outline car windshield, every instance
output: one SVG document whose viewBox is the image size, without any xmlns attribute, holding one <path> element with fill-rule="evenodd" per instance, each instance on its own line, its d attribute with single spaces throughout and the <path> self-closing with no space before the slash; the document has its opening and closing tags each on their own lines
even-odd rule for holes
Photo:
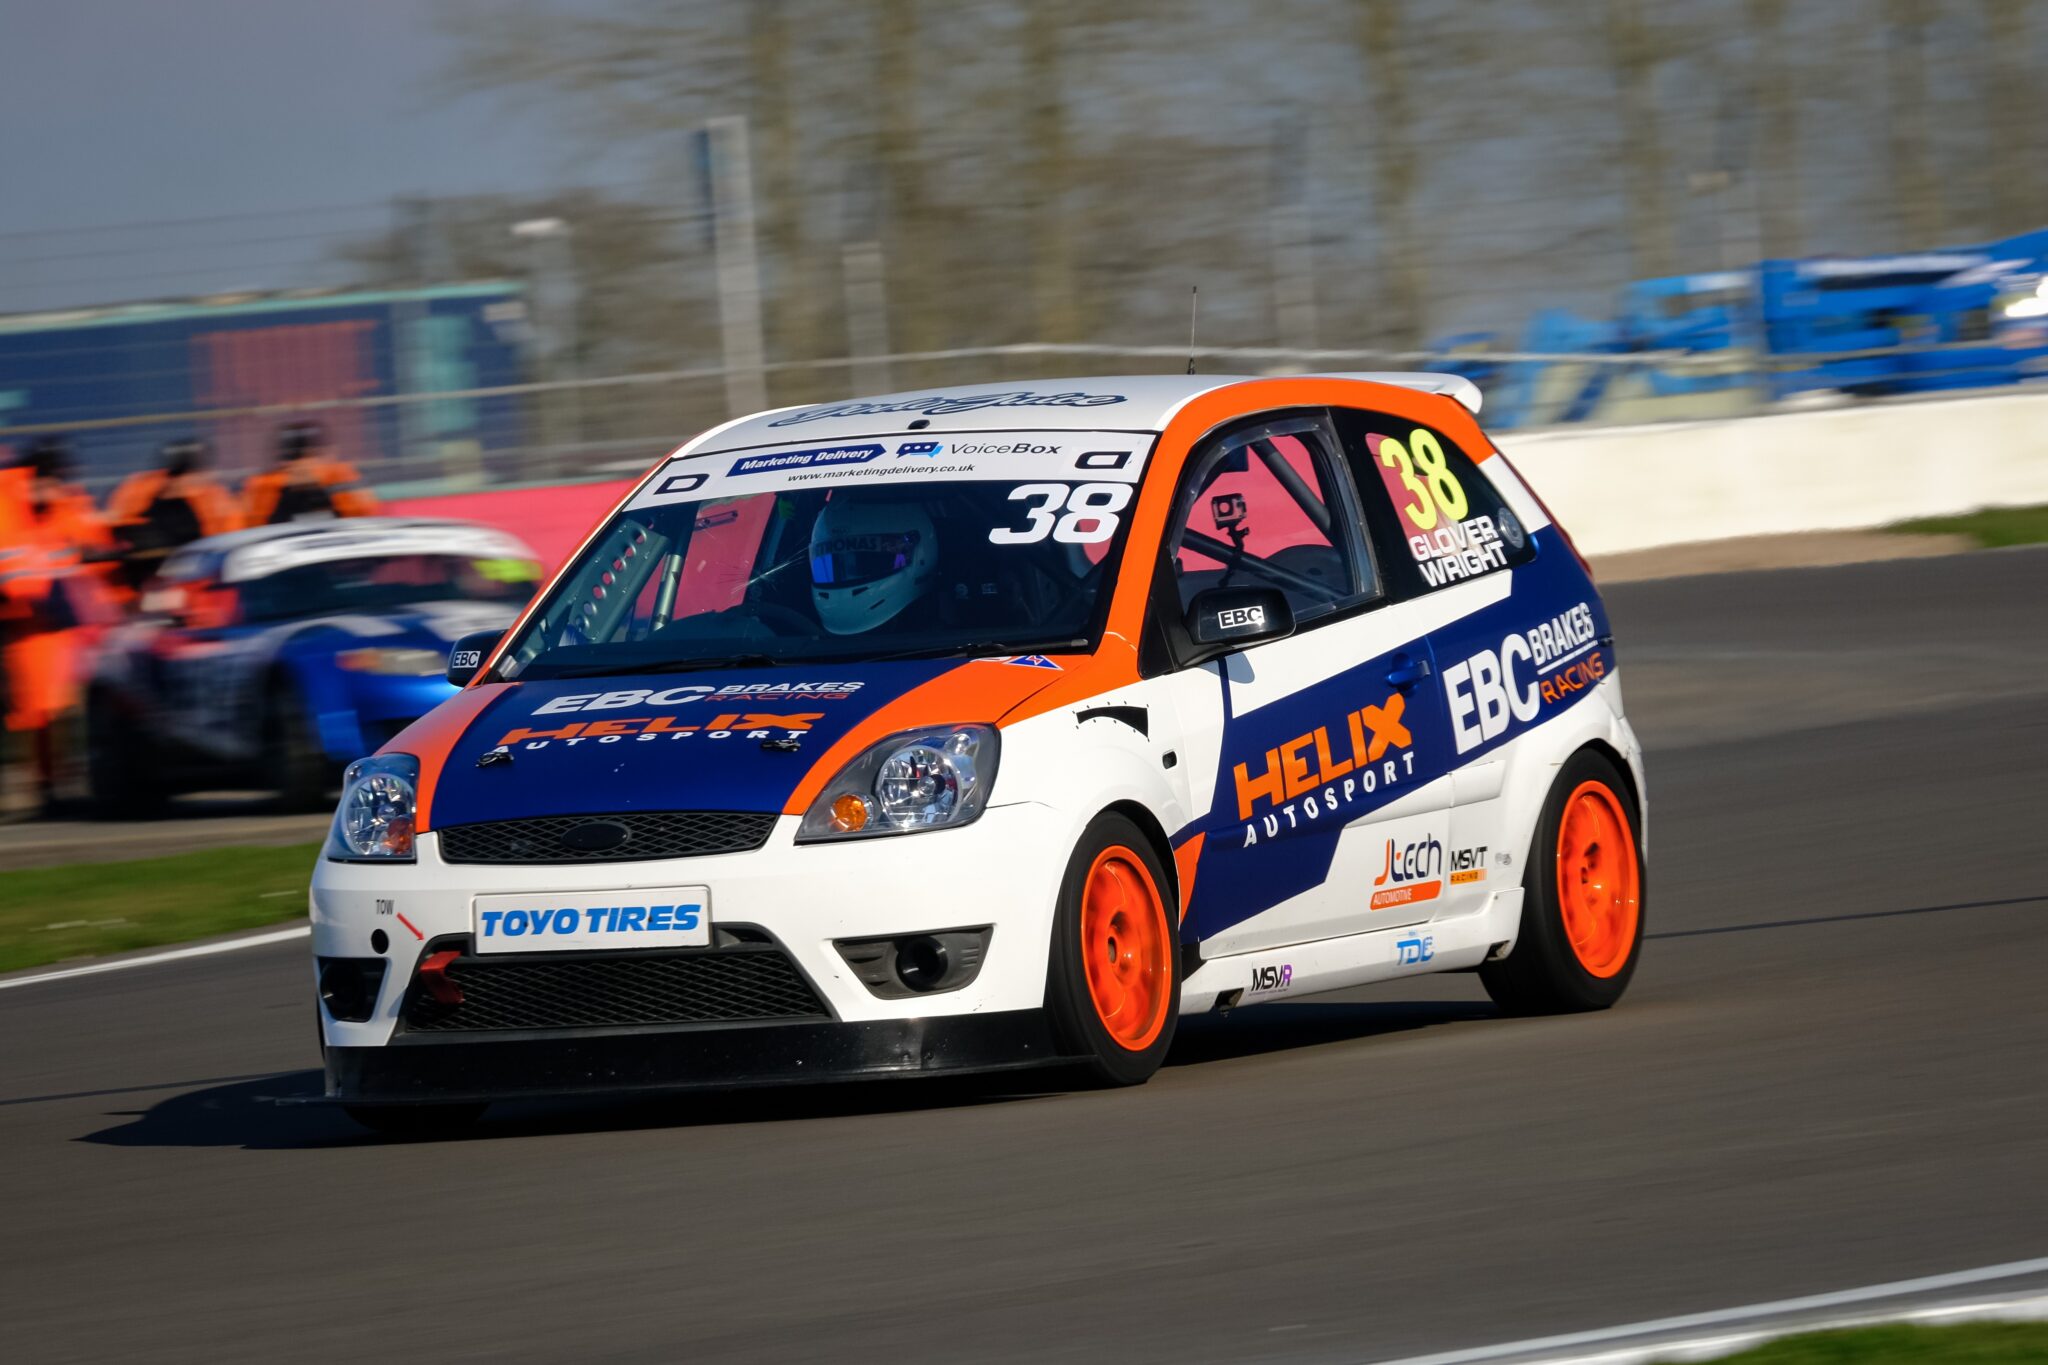
<svg viewBox="0 0 2048 1365">
<path fill-rule="evenodd" d="M 499 676 L 534 679 L 652 671 L 903 658 L 1022 654 L 1091 649 L 1100 632 L 1150 436 L 1130 433 L 1008 431 L 769 448 L 676 458 L 655 474 L 570 567 L 508 651 Z"/>
<path fill-rule="evenodd" d="M 256 622 L 350 613 L 379 613 L 428 602 L 472 601 L 523 604 L 530 595 L 540 567 L 529 560 L 414 553 L 330 560 L 298 565 L 238 585 L 242 620 Z"/>
</svg>

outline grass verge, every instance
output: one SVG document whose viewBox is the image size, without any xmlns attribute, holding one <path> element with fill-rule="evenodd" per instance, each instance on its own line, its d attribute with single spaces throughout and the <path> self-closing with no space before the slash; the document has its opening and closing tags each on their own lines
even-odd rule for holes
<svg viewBox="0 0 2048 1365">
<path fill-rule="evenodd" d="M 1791 1336 L 1719 1359 L 1719 1365 L 2037 1365 L 2048 1358 L 2048 1322 L 1981 1322 L 1936 1327 L 1896 1324 Z"/>
<path fill-rule="evenodd" d="M 0 972 L 66 960 L 179 942 L 304 917 L 308 882 L 321 846 L 312 843 L 285 847 L 232 847 L 136 861 L 78 864 L 0 872 Z"/>
<path fill-rule="evenodd" d="M 1982 549 L 2048 542 L 2048 505 L 2022 507 L 1986 508 L 1958 515 L 1915 519 L 1894 524 L 1890 529 L 1910 534 L 1959 534 L 1972 537 Z"/>
</svg>

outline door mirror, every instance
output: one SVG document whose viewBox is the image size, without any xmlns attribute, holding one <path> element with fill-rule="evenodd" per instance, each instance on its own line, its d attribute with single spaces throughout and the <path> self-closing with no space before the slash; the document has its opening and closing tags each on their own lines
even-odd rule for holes
<svg viewBox="0 0 2048 1365">
<path fill-rule="evenodd" d="M 482 631 L 468 634 L 459 638 L 451 648 L 445 676 L 449 683 L 459 686 L 465 685 L 475 677 L 501 637 L 502 631 Z"/>
<path fill-rule="evenodd" d="M 1186 614 L 1186 628 L 1197 649 L 1197 659 L 1211 658 L 1249 645 L 1290 636 L 1296 628 L 1293 613 L 1285 594 L 1273 588 L 1243 586 L 1210 588 L 1195 595 Z"/>
</svg>

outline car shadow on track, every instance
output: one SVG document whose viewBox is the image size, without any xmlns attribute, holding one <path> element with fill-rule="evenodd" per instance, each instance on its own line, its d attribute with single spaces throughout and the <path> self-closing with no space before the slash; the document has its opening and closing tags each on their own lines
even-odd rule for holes
<svg viewBox="0 0 2048 1365">
<path fill-rule="evenodd" d="M 482 1141 L 552 1134 L 777 1122 L 917 1111 L 1016 1100 L 1044 1091 L 1022 1088 L 1013 1077 L 931 1077 L 772 1088 L 676 1093 L 651 1098 L 611 1097 L 549 1101 L 509 1101 L 494 1106 L 484 1121 L 450 1136 L 456 1140 Z M 238 1147 L 250 1150 L 308 1149 L 430 1139 L 383 1138 L 365 1131 L 337 1107 L 285 1102 L 319 1094 L 322 1073 L 309 1070 L 183 1092 L 142 1110 L 115 1111 L 124 1121 L 78 1138 L 92 1144 L 137 1147 Z"/>
<path fill-rule="evenodd" d="M 496 1105 L 482 1122 L 453 1136 L 452 1140 L 487 1141 L 546 1135 L 844 1118 L 1009 1103 L 1065 1093 L 1086 1085 L 1078 1076 L 1057 1070 L 1033 1070 L 982 1075 L 909 1077 L 741 1090 L 690 1092 L 647 1098 L 614 1097 L 552 1101 L 515 1101 Z M 142 1110 L 112 1111 L 123 1121 L 82 1136 L 80 1142 L 121 1147 L 238 1147 L 250 1150 L 317 1149 L 408 1140 L 370 1135 L 335 1107 L 281 1102 L 317 1096 L 322 1073 L 309 1069 L 184 1090 Z M 1276 1052 L 1356 1041 L 1446 1024 L 1498 1018 L 1496 1007 L 1486 1003 L 1432 1001 L 1354 1002 L 1290 1003 L 1184 1020 L 1166 1066 L 1181 1069 Z"/>
<path fill-rule="evenodd" d="M 1184 1017 L 1166 1065 L 1170 1068 L 1201 1065 L 1243 1057 L 1366 1039 L 1448 1024 L 1501 1018 L 1499 1007 L 1485 1001 L 1307 1001 L 1260 1005 L 1219 1014 Z"/>
</svg>

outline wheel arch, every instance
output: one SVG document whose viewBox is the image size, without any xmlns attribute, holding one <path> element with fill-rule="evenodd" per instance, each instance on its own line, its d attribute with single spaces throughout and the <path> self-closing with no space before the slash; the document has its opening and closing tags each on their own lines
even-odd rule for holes
<svg viewBox="0 0 2048 1365">
<path fill-rule="evenodd" d="M 1574 753 L 1587 750 L 1595 751 L 1609 760 L 1620 772 L 1627 789 L 1627 794 L 1637 813 L 1638 821 L 1642 820 L 1643 798 L 1634 767 L 1620 750 L 1604 739 L 1594 738 L 1582 744 Z"/>
<path fill-rule="evenodd" d="M 1142 803 L 1131 799 L 1121 799 L 1105 807 L 1102 814 L 1115 813 L 1130 819 L 1144 834 L 1165 873 L 1168 884 L 1165 889 L 1170 907 L 1178 907 L 1180 903 L 1179 873 L 1170 839 L 1163 825 L 1152 811 Z"/>
</svg>

